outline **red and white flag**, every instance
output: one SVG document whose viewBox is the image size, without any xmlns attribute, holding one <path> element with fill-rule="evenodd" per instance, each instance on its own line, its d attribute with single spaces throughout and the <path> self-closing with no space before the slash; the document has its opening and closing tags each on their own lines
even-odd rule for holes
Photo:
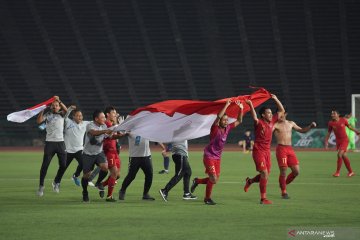
<svg viewBox="0 0 360 240">
<path fill-rule="evenodd" d="M 220 112 L 228 98 L 215 101 L 172 100 L 155 103 L 147 106 L 139 108 L 132 112 L 130 114 L 126 120 L 115 128 L 116 131 L 131 131 L 131 133 L 141 136 L 152 141 L 161 142 L 170 142 L 188 140 L 198 138 L 210 134 L 210 129 L 218 114 Z M 249 106 L 245 102 L 246 98 L 252 100 L 254 108 L 271 98 L 271 94 L 262 87 L 250 95 L 239 96 L 230 98 L 233 102 L 228 108 L 226 112 L 229 118 L 229 123 L 236 121 L 239 112 L 239 108 L 234 102 L 239 99 L 244 105 L 244 114 L 250 110 Z"/>
<path fill-rule="evenodd" d="M 53 97 L 41 103 L 29 108 L 25 110 L 20 111 L 11 113 L 12 114 L 7 115 L 7 120 L 12 122 L 21 123 L 25 122 L 26 121 L 39 113 L 52 103 L 55 99 L 54 97 Z"/>
</svg>

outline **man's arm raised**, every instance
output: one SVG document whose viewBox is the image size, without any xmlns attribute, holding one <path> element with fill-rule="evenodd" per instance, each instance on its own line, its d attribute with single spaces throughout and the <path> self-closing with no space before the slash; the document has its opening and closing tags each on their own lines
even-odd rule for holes
<svg viewBox="0 0 360 240">
<path fill-rule="evenodd" d="M 225 105 L 222 110 L 218 113 L 216 120 L 215 119 L 214 124 L 219 125 L 219 122 L 220 120 L 224 115 L 227 109 L 230 105 L 231 104 L 231 100 L 229 99 L 228 99 L 225 104 Z"/>
<path fill-rule="evenodd" d="M 275 102 L 277 106 L 278 112 L 278 114 L 284 114 L 285 112 L 285 110 L 282 104 L 279 99 L 278 99 L 276 95 L 272 94 L 271 93 L 271 97 Z"/>
<path fill-rule="evenodd" d="M 243 107 L 242 103 L 238 100 L 234 103 L 238 106 L 239 106 L 239 113 L 237 119 L 234 123 L 234 127 L 236 127 L 242 123 L 243 115 Z"/>
<path fill-rule="evenodd" d="M 251 100 L 245 100 L 245 102 L 249 105 L 250 109 L 250 112 L 253 119 L 257 124 L 258 122 L 258 120 L 257 115 Z"/>
</svg>

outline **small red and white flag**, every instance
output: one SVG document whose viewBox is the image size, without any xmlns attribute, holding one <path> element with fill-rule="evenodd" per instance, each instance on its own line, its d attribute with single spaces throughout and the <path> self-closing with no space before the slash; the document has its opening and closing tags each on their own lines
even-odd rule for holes
<svg viewBox="0 0 360 240">
<path fill-rule="evenodd" d="M 8 115 L 7 116 L 7 120 L 12 122 L 21 123 L 25 122 L 26 121 L 39 113 L 52 103 L 55 99 L 54 97 L 53 97 L 41 103 L 29 108 L 25 110 L 14 112 Z"/>
<path fill-rule="evenodd" d="M 141 136 L 152 141 L 161 142 L 170 142 L 188 140 L 198 138 L 210 134 L 210 129 L 218 114 L 223 107 L 228 98 L 215 101 L 172 100 L 163 101 L 139 108 L 132 112 L 124 122 L 113 129 L 117 131 L 129 131 L 134 134 Z M 262 87 L 250 95 L 239 96 L 230 98 L 232 103 L 228 108 L 226 112 L 229 118 L 229 123 L 236 121 L 239 112 L 239 108 L 234 102 L 239 99 L 244 104 L 243 114 L 250 111 L 250 107 L 245 103 L 246 98 L 252 100 L 254 108 L 271 98 L 271 94 Z"/>
</svg>

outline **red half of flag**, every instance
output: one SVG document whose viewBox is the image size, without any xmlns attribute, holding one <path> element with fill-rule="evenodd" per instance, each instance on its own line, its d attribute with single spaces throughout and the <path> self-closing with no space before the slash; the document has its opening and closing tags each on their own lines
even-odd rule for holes
<svg viewBox="0 0 360 240">
<path fill-rule="evenodd" d="M 121 124 L 114 129 L 120 131 L 130 131 L 134 134 L 141 136 L 152 141 L 163 142 L 170 142 L 187 140 L 201 137 L 209 134 L 211 126 L 215 120 L 217 115 L 224 106 L 225 103 L 229 98 L 213 101 L 174 100 L 170 100 L 156 103 L 143 107 L 139 108 L 130 113 L 128 118 Z M 251 99 L 255 108 L 272 97 L 271 95 L 265 88 L 261 88 L 249 95 L 231 97 L 232 103 L 228 108 L 226 112 L 229 118 L 230 123 L 235 122 L 239 112 L 239 108 L 234 102 L 239 99 L 244 105 L 243 115 L 251 109 L 245 102 L 246 99 Z"/>
</svg>

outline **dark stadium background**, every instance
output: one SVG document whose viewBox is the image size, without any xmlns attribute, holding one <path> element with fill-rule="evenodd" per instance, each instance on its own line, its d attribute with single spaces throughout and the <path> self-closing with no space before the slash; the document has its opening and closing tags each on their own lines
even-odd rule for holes
<svg viewBox="0 0 360 240">
<path fill-rule="evenodd" d="M 336 107 L 342 113 L 351 112 L 350 93 L 360 93 L 360 1 L 354 0 L 304 0 L 300 1 L 278 0 L 183 0 L 179 1 L 153 0 L 53 0 L 0 0 L 0 146 L 25 145 L 34 145 L 33 139 L 40 138 L 45 134 L 38 129 L 34 118 L 23 124 L 6 122 L 6 114 L 30 107 L 58 94 L 66 105 L 75 104 L 84 111 L 85 118 L 89 119 L 94 109 L 114 104 L 123 116 L 138 107 L 168 99 L 191 99 L 210 100 L 250 93 L 249 85 L 263 87 L 276 94 L 289 108 L 290 118 L 302 125 L 315 121 L 325 129 L 331 108 Z M 229 142 L 235 142 L 241 132 L 252 125 L 248 114 L 243 126 L 232 133 Z"/>
</svg>

